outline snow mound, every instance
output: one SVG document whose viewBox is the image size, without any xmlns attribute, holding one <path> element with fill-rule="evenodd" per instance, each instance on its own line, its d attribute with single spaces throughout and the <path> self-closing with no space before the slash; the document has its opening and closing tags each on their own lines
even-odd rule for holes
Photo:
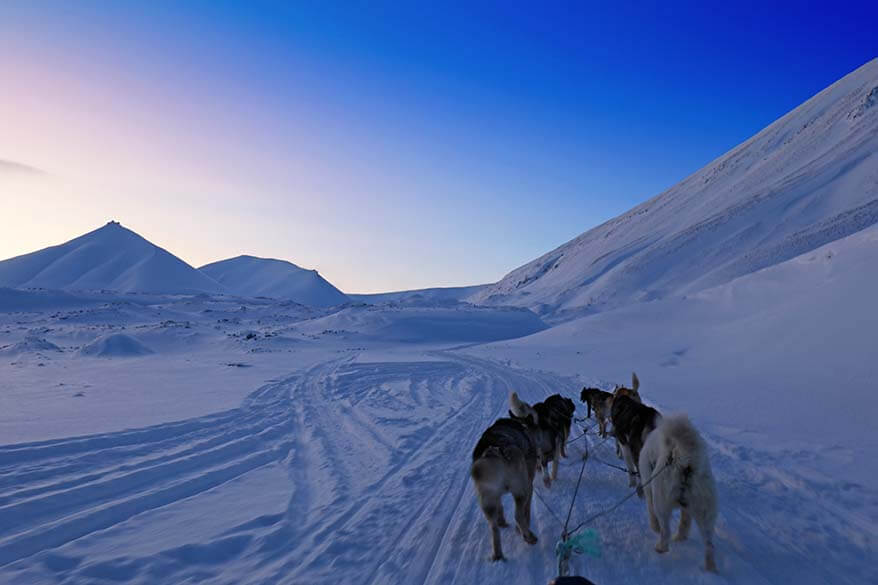
<svg viewBox="0 0 878 585">
<path fill-rule="evenodd" d="M 148 347 L 135 338 L 126 334 L 117 333 L 104 336 L 83 347 L 80 351 L 80 355 L 95 357 L 134 357 L 153 354 L 153 350 Z"/>
<path fill-rule="evenodd" d="M 226 286 L 233 294 L 249 297 L 268 297 L 293 301 L 309 306 L 331 306 L 349 302 L 349 298 L 334 286 L 319 275 L 316 270 L 307 270 L 286 261 L 243 255 L 237 257 L 212 263 L 201 267 L 200 270 L 209 277 Z"/>
<path fill-rule="evenodd" d="M 123 292 L 175 293 L 225 292 L 221 285 L 175 256 L 115 222 L 110 222 L 103 227 L 62 244 L 0 262 L 0 286 L 16 288 L 32 288 L 90 290 L 111 290 Z"/>
<path fill-rule="evenodd" d="M 493 341 L 522 337 L 544 330 L 547 326 L 531 310 L 509 307 L 481 307 L 462 303 L 455 306 L 423 306 L 419 304 L 412 306 L 390 305 L 373 306 L 361 305 L 347 308 L 326 317 L 305 322 L 298 330 L 314 335 L 332 335 L 341 336 L 360 335 L 385 342 L 424 343 L 453 342 L 471 343 Z"/>
<path fill-rule="evenodd" d="M 473 296 L 472 302 L 527 306 L 550 321 L 561 321 L 638 302 L 666 298 L 706 289 L 792 258 L 878 223 L 878 108 L 872 106 L 878 94 L 878 58 L 841 79 L 720 158 L 663 193 L 525 265 Z"/>
<path fill-rule="evenodd" d="M 55 344 L 37 336 L 27 336 L 24 340 L 0 349 L 0 353 L 7 355 L 17 355 L 48 351 L 57 352 L 63 351 Z"/>
</svg>

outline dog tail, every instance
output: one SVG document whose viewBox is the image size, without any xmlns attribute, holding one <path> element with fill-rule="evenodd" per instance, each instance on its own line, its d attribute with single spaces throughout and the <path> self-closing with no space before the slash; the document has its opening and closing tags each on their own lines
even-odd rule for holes
<svg viewBox="0 0 878 585">
<path fill-rule="evenodd" d="M 638 391 L 639 387 L 639 380 L 636 374 L 637 373 L 632 372 L 632 389 L 636 392 Z"/>
<path fill-rule="evenodd" d="M 523 401 L 518 397 L 517 392 L 512 392 L 510 395 L 510 411 L 515 417 L 524 419 L 531 415 L 534 421 L 534 425 L 538 423 L 538 418 L 536 413 L 530 405 Z"/>
<path fill-rule="evenodd" d="M 666 464 L 670 464 L 677 473 L 686 473 L 687 468 L 691 472 L 699 465 L 703 450 L 701 437 L 686 414 L 669 416 L 663 419 L 660 425 L 668 458 Z"/>
</svg>

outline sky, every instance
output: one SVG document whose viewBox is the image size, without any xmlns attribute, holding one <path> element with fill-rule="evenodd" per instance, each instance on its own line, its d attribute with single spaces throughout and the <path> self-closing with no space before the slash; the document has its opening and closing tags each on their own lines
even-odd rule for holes
<svg viewBox="0 0 878 585">
<path fill-rule="evenodd" d="M 878 11 L 871 3 L 827 4 L 751 2 L 720 3 L 500 2 L 133 2 L 5 0 L 0 11 L 0 259 L 64 242 L 114 219 L 195 266 L 244 253 L 285 259 L 318 272 L 347 293 L 487 283 L 680 181 L 849 72 L 878 56 L 874 26 Z"/>
</svg>

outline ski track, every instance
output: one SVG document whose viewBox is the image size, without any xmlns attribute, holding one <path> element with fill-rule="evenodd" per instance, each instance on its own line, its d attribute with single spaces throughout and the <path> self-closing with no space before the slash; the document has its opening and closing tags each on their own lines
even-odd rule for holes
<svg viewBox="0 0 878 585">
<path fill-rule="evenodd" d="M 533 402 L 557 391 L 573 396 L 579 385 L 549 373 L 518 370 L 451 352 L 435 352 L 432 361 L 358 363 L 352 358 L 331 361 L 268 384 L 251 394 L 239 408 L 189 420 L 113 433 L 0 447 L 0 583 L 140 583 L 173 582 L 238 583 L 499 583 L 544 584 L 557 572 L 553 549 L 562 527 L 535 496 L 532 527 L 540 542 L 526 546 L 512 527 L 502 532 L 506 563 L 489 563 L 490 537 L 468 477 L 471 450 L 483 430 L 505 411 L 510 390 Z M 720 497 L 717 545 L 720 576 L 701 572 L 702 546 L 696 529 L 687 543 L 673 543 L 669 555 L 656 555 L 641 500 L 634 498 L 590 526 L 601 537 L 600 558 L 574 557 L 570 568 L 600 583 L 878 583 L 874 565 L 878 495 L 858 485 L 800 476 L 796 454 L 771 455 L 708 436 Z M 284 513 L 260 514 L 220 533 L 151 554 L 113 548 L 109 533 L 124 526 L 146 526 L 157 510 L 209 494 L 222 495 L 225 485 L 271 464 L 287 469 L 290 497 Z M 580 494 L 573 508 L 571 524 L 610 506 L 628 493 L 626 474 L 588 459 Z M 566 515 L 587 441 L 598 459 L 618 464 L 611 443 L 597 446 L 590 437 L 571 444 L 557 481 L 547 490 L 538 477 L 534 488 L 561 519 Z M 514 506 L 507 495 L 506 516 L 512 522 Z"/>
</svg>

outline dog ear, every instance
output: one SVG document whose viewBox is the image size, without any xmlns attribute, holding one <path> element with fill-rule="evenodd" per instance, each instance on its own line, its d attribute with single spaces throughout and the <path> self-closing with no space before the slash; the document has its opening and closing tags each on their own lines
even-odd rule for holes
<svg viewBox="0 0 878 585">
<path fill-rule="evenodd" d="M 635 392 L 638 390 L 639 386 L 639 380 L 636 374 L 637 373 L 632 372 L 632 388 Z"/>
</svg>

